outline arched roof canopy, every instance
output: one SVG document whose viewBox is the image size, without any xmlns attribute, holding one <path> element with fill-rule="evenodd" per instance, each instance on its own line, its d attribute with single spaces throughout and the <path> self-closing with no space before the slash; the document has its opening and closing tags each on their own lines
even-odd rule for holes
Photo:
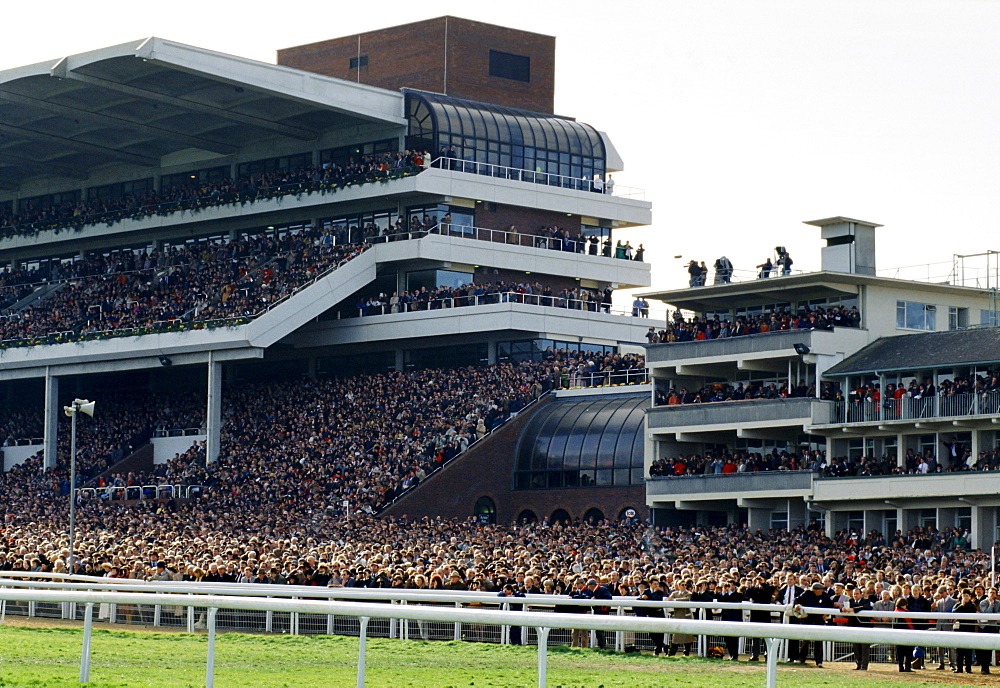
<svg viewBox="0 0 1000 688">
<path fill-rule="evenodd" d="M 409 122 L 408 147 L 429 151 L 436 157 L 444 150 L 453 148 L 457 159 L 582 179 L 593 179 L 594 175 L 605 175 L 607 157 L 604 139 L 598 131 L 589 125 L 567 118 L 481 103 L 410 89 L 403 89 L 407 99 L 407 114 Z"/>
<path fill-rule="evenodd" d="M 527 425 L 519 438 L 515 470 L 515 488 L 522 489 L 603 486 L 623 486 L 643 483 L 644 458 L 643 423 L 645 410 L 650 404 L 648 394 L 634 394 L 578 397 L 558 400 L 536 414 Z"/>
</svg>

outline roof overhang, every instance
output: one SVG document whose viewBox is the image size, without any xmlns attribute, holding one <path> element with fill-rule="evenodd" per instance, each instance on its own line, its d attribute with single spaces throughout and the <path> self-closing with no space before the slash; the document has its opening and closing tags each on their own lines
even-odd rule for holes
<svg viewBox="0 0 1000 688">
<path fill-rule="evenodd" d="M 330 129 L 372 122 L 405 127 L 404 100 L 401 93 L 197 48 L 157 38 L 141 40 L 0 72 L 0 188 L 17 188 L 25 179 L 42 176 L 83 179 L 100 167 L 123 164 L 139 168 L 156 168 L 164 155 L 192 149 L 223 156 L 236 154 L 243 146 L 265 140 L 313 141 Z"/>
</svg>

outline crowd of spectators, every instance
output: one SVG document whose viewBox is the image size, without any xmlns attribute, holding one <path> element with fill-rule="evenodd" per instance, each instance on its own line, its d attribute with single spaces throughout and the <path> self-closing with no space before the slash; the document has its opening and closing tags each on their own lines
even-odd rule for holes
<svg viewBox="0 0 1000 688">
<path fill-rule="evenodd" d="M 713 402 L 793 398 L 817 398 L 815 383 L 805 381 L 780 383 L 767 383 L 751 381 L 745 384 L 741 381 L 735 385 L 728 383 L 713 383 L 697 388 L 690 389 L 674 385 L 658 388 L 655 395 L 655 404 L 659 406 L 666 405 L 681 405 Z M 838 384 L 829 382 L 821 382 L 819 398 L 825 400 L 838 400 L 843 398 Z"/>
<path fill-rule="evenodd" d="M 553 373 L 556 377 L 556 385 L 561 388 L 594 387 L 644 383 L 647 378 L 644 355 L 638 354 L 607 353 L 603 354 L 585 351 L 572 351 L 564 349 L 550 349 L 543 353 L 543 361 L 554 364 Z"/>
<path fill-rule="evenodd" d="M 766 453 L 722 450 L 661 458 L 652 462 L 649 471 L 650 477 L 675 477 L 758 472 L 780 470 L 809 470 L 829 478 L 937 474 L 955 472 L 979 472 L 1000 470 L 1000 449 L 982 450 L 977 458 L 972 457 L 969 448 L 960 442 L 948 442 L 940 460 L 928 449 L 923 454 L 908 448 L 901 462 L 895 455 L 828 457 L 826 451 L 804 450 L 798 454 L 776 449 Z"/>
<path fill-rule="evenodd" d="M 968 534 L 956 528 L 944 533 L 921 528 L 893 534 L 842 532 L 829 539 L 816 527 L 753 532 L 742 526 L 652 528 L 633 517 L 623 522 L 487 524 L 476 521 L 381 519 L 373 514 L 556 383 L 567 367 L 587 361 L 613 369 L 641 365 L 639 357 L 548 351 L 544 361 L 445 371 L 424 370 L 334 379 L 296 379 L 266 383 L 236 382 L 225 391 L 223 448 L 218 462 L 206 466 L 201 442 L 148 473 L 113 472 L 97 483 L 96 497 L 81 500 L 77 512 L 78 572 L 127 578 L 228 581 L 316 585 L 500 590 L 507 584 L 524 593 L 566 593 L 593 579 L 616 595 L 638 595 L 652 578 L 667 593 L 695 589 L 706 595 L 728 584 L 748 591 L 765 580 L 778 589 L 790 576 L 833 592 L 837 583 L 849 583 L 877 596 L 903 594 L 919 586 L 963 587 L 987 583 L 988 555 L 968 550 Z M 33 457 L 0 477 L 5 513 L 0 544 L 0 570 L 67 570 L 66 501 L 60 471 L 43 471 L 40 457 Z M 827 463 L 823 453 L 735 453 L 656 462 L 660 474 L 679 475 L 821 468 Z M 200 484 L 206 489 L 192 500 L 150 500 L 141 485 Z M 191 426 L 182 406 L 172 402 L 161 423 Z M 119 487 L 134 488 L 145 499 L 135 506 L 112 497 Z M 135 415 L 135 408 L 113 410 L 101 400 L 103 415 Z M 102 429 L 105 434 L 128 435 L 130 427 Z"/>
<path fill-rule="evenodd" d="M 424 169 L 428 154 L 408 151 L 403 153 L 369 155 L 340 165 L 332 163 L 292 170 L 279 170 L 210 182 L 196 179 L 156 191 L 126 194 L 114 199 L 98 199 L 35 207 L 25 203 L 16 213 L 0 211 L 0 237 L 29 236 L 48 230 L 78 229 L 89 224 L 105 224 L 109 226 L 126 219 L 134 219 L 231 204 L 245 204 L 286 195 L 330 191 L 349 186 L 388 180 L 417 173 Z"/>
<path fill-rule="evenodd" d="M 221 322 L 233 323 L 253 316 L 309 282 L 324 271 L 360 254 L 363 245 L 337 245 L 332 237 L 340 228 L 309 228 L 276 236 L 267 230 L 226 241 L 208 239 L 155 250 L 116 251 L 106 255 L 92 254 L 78 261 L 50 267 L 49 292 L 23 308 L 0 313 L 0 345 L 11 346 L 68 341 L 104 336 L 110 332 L 127 329 L 162 331 Z M 22 276 L 5 272 L 1 277 L 17 282 Z"/>
<path fill-rule="evenodd" d="M 517 593 L 571 595 L 592 581 L 612 596 L 640 596 L 653 580 L 665 600 L 742 601 L 774 603 L 777 611 L 817 585 L 834 618 L 844 607 L 846 587 L 857 588 L 871 604 L 911 597 L 933 604 L 963 589 L 990 588 L 988 554 L 968 549 L 968 533 L 958 528 L 941 531 L 920 527 L 884 536 L 877 532 L 840 531 L 829 539 L 815 523 L 790 530 L 751 531 L 744 526 L 651 527 L 639 521 L 493 524 L 439 519 L 382 519 L 358 513 L 346 518 L 320 509 L 307 524 L 292 522 L 282 510 L 266 504 L 239 511 L 206 508 L 206 503 L 134 510 L 107 501 L 84 505 L 79 522 L 78 572 L 120 578 L 159 580 L 293 584 L 328 587 L 408 588 L 499 591 L 509 584 Z M 51 522 L 39 523 L 9 514 L 0 546 L 0 571 L 65 571 L 67 554 L 64 530 Z M 739 599 L 721 597 L 727 587 L 741 594 Z"/>
<path fill-rule="evenodd" d="M 788 308 L 764 312 L 756 315 L 740 316 L 731 321 L 718 315 L 686 318 L 680 310 L 675 311 L 672 320 L 661 330 L 651 329 L 647 336 L 650 344 L 708 340 L 779 331 L 798 330 L 828 330 L 834 327 L 860 327 L 860 314 L 856 306 L 831 306 L 824 308 L 819 306 L 812 308 L 800 308 L 794 312 Z"/>
<path fill-rule="evenodd" d="M 652 462 L 649 471 L 650 477 L 676 477 L 710 475 L 725 475 L 739 473 L 751 473 L 771 471 L 794 471 L 801 470 L 822 471 L 826 465 L 826 452 L 822 450 L 803 450 L 800 454 L 774 449 L 769 452 L 734 451 L 724 450 L 700 454 L 681 455 L 671 458 L 664 457 Z"/>
</svg>

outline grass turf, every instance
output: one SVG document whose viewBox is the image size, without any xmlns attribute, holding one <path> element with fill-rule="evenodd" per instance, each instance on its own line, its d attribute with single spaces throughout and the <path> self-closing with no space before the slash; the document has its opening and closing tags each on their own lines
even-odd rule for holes
<svg viewBox="0 0 1000 688">
<path fill-rule="evenodd" d="M 368 641 L 367 686 L 393 688 L 508 688 L 537 685 L 537 654 L 534 648 L 458 642 L 414 642 L 375 638 Z M 290 688 L 350 687 L 356 684 L 358 639 L 338 636 L 304 637 L 221 634 L 217 636 L 215 683 L 217 687 Z M 733 663 L 697 658 L 665 658 L 555 647 L 549 649 L 549 688 L 630 688 L 763 686 L 764 664 Z M 152 686 L 159 688 L 182 688 L 205 685 L 206 635 L 95 630 L 92 643 L 91 686 L 105 688 Z M 0 687 L 48 688 L 77 686 L 82 635 L 79 629 L 0 627 Z M 900 681 L 897 677 L 853 674 L 827 664 L 827 668 L 780 666 L 778 686 L 870 688 L 939 685 L 925 680 Z"/>
</svg>

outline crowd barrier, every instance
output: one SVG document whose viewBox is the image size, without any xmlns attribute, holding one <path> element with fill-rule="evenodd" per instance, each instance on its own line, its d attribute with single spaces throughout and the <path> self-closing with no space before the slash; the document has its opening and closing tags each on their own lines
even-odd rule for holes
<svg viewBox="0 0 1000 688">
<path fill-rule="evenodd" d="M 837 625 L 734 622 L 695 619 L 636 617 L 628 613 L 637 608 L 689 609 L 700 615 L 718 609 L 765 610 L 781 616 L 791 612 L 789 607 L 748 603 L 642 601 L 622 596 L 609 600 L 574 600 L 564 596 L 536 595 L 525 598 L 500 598 L 492 593 L 202 583 L 141 581 L 34 573 L 30 576 L 47 580 L 0 579 L 0 623 L 10 614 L 25 613 L 34 616 L 82 620 L 85 628 L 80 682 L 89 679 L 90 630 L 94 619 L 166 626 L 187 624 L 187 631 L 207 630 L 210 636 L 205 686 L 212 686 L 215 633 L 219 630 L 258 630 L 296 634 L 342 634 L 359 636 L 358 686 L 364 686 L 366 637 L 375 636 L 404 639 L 447 639 L 509 643 L 519 635 L 522 643 L 538 646 L 539 686 L 546 686 L 546 647 L 563 642 L 571 629 L 613 634 L 608 647 L 621 651 L 653 633 L 687 633 L 697 635 L 699 654 L 728 636 L 738 635 L 745 642 L 761 638 L 767 649 L 766 686 L 776 686 L 776 668 L 788 639 L 825 641 L 831 661 L 841 658 L 836 650 L 864 641 L 878 648 L 902 645 L 1000 650 L 1000 634 L 931 631 Z M 1000 620 L 1000 614 L 881 612 L 859 613 L 879 620 L 896 618 Z M 610 614 L 567 613 L 547 611 L 555 607 L 570 608 L 607 607 Z M 836 614 L 836 609 L 805 609 L 811 613 Z M 511 634 L 511 628 L 521 628 L 520 634 Z"/>
</svg>

